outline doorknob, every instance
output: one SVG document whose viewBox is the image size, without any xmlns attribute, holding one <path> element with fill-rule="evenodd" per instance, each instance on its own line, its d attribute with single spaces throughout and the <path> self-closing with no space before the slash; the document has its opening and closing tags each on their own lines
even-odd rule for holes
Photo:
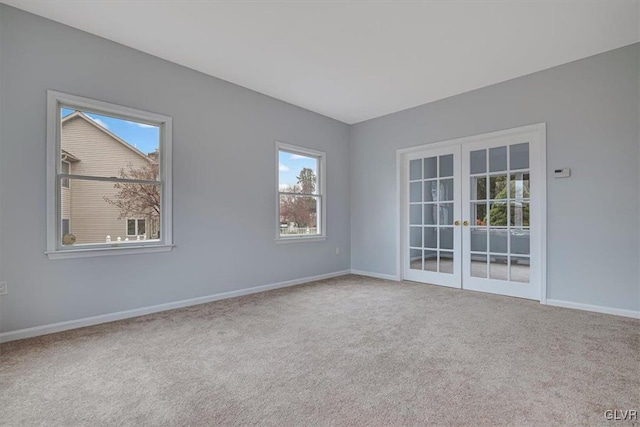
<svg viewBox="0 0 640 427">
<path fill-rule="evenodd" d="M 468 221 L 464 221 L 463 224 L 464 226 L 468 226 L 469 224 L 469 222 Z"/>
<path fill-rule="evenodd" d="M 460 225 L 460 221 L 456 220 L 454 223 L 455 226 L 459 226 Z"/>
</svg>

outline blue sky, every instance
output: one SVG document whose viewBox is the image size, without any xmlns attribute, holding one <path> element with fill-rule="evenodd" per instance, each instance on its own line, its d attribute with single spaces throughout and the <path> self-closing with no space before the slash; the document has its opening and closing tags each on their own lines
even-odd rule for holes
<svg viewBox="0 0 640 427">
<path fill-rule="evenodd" d="M 146 154 L 155 151 L 159 144 L 159 127 L 124 120 L 107 116 L 100 115 L 92 113 L 82 112 L 87 116 L 139 150 Z M 72 113 L 74 110 L 63 108 L 60 115 L 64 117 Z"/>
<path fill-rule="evenodd" d="M 302 169 L 306 167 L 312 169 L 317 174 L 317 159 L 303 156 L 295 154 L 281 151 L 279 153 L 279 182 L 280 186 L 285 185 L 293 185 L 298 183 L 297 177 Z"/>
</svg>

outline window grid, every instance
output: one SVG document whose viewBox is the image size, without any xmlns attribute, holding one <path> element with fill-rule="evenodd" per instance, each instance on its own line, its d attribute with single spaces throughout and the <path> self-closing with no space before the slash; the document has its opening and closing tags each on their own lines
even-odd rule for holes
<svg viewBox="0 0 640 427">
<path fill-rule="evenodd" d="M 410 170 L 409 182 L 410 194 L 409 200 L 410 210 L 415 206 L 420 206 L 420 216 L 422 220 L 419 224 L 412 223 L 410 217 L 409 231 L 410 235 L 409 250 L 421 253 L 420 270 L 436 272 L 453 273 L 449 268 L 444 272 L 442 258 L 447 256 L 453 259 L 454 249 L 442 249 L 443 239 L 442 230 L 453 230 L 454 226 L 452 222 L 455 182 L 453 166 L 453 158 L 452 154 L 447 154 L 412 160 L 414 167 L 414 174 L 419 169 L 419 177 L 411 178 L 412 171 Z M 442 163 L 444 158 L 450 159 L 452 163 L 450 173 L 444 175 Z M 425 166 L 427 162 L 435 164 L 435 170 L 433 174 L 428 174 Z M 433 244 L 427 242 L 426 233 L 432 233 L 435 232 Z M 435 259 L 435 269 L 427 268 L 427 259 Z M 451 193 L 444 196 L 447 182 L 451 184 L 450 189 Z M 432 209 L 430 223 L 427 223 L 427 209 Z M 443 218 L 444 211 L 449 208 L 449 218 Z M 415 200 L 418 192 L 415 188 L 419 188 L 419 200 Z M 414 264 L 416 260 L 410 259 L 410 264 Z M 419 239 L 414 238 L 419 233 Z M 412 245 L 419 242 L 419 245 Z"/>
<path fill-rule="evenodd" d="M 478 184 L 473 178 L 485 178 L 485 199 L 473 199 L 468 202 L 472 212 L 471 219 L 476 224 L 471 224 L 471 230 L 482 230 L 486 235 L 485 251 L 471 251 L 470 261 L 473 269 L 473 260 L 484 257 L 486 265 L 486 272 L 484 278 L 493 278 L 491 272 L 492 260 L 506 258 L 506 280 L 511 281 L 512 260 L 530 260 L 530 246 L 527 254 L 512 253 L 512 231 L 530 231 L 530 226 L 513 224 L 511 203 L 530 204 L 530 197 L 514 198 L 518 195 L 511 195 L 511 189 L 512 175 L 528 175 L 527 181 L 530 187 L 530 168 L 511 169 L 511 146 L 520 144 L 507 145 L 506 156 L 506 170 L 490 172 L 490 148 L 485 149 L 485 173 L 469 174 L 472 191 L 477 194 L 477 189 L 473 186 Z M 505 177 L 504 189 L 506 189 L 506 198 L 490 198 L 491 185 L 491 177 Z M 500 231 L 506 231 L 506 252 L 492 251 L 492 239 L 498 238 L 490 232 L 493 230 Z M 506 205 L 506 217 L 504 225 L 492 225 L 491 206 Z M 476 221 L 478 217 L 477 207 L 484 205 L 486 221 L 486 225 L 478 225 Z"/>
</svg>

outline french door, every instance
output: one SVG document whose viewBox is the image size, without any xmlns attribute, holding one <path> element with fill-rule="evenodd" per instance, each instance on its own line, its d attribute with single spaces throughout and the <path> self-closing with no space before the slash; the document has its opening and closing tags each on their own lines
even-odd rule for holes
<svg viewBox="0 0 640 427">
<path fill-rule="evenodd" d="M 408 246 L 404 275 L 405 279 L 459 288 L 461 283 L 461 234 L 459 214 L 461 208 L 460 197 L 459 163 L 460 147 L 448 148 L 415 152 L 407 156 L 407 165 L 405 172 L 407 209 L 406 214 L 405 241 Z"/>
<path fill-rule="evenodd" d="M 411 149 L 403 155 L 403 279 L 538 300 L 542 298 L 544 268 L 543 246 L 546 233 L 545 226 L 544 125 L 536 125 L 443 143 L 434 148 Z"/>
</svg>

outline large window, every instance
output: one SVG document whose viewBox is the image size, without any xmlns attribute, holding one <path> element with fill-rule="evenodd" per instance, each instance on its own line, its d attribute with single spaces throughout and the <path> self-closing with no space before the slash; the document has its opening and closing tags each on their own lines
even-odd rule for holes
<svg viewBox="0 0 640 427">
<path fill-rule="evenodd" d="M 60 93 L 48 91 L 48 219 L 47 252 L 50 258 L 60 258 L 166 251 L 171 249 L 171 118 L 157 114 Z"/>
<path fill-rule="evenodd" d="M 325 199 L 326 195 L 324 181 L 325 159 L 325 153 L 282 143 L 277 143 L 277 165 L 278 169 L 277 180 L 278 187 L 276 240 L 282 242 L 320 240 L 326 237 Z"/>
</svg>

